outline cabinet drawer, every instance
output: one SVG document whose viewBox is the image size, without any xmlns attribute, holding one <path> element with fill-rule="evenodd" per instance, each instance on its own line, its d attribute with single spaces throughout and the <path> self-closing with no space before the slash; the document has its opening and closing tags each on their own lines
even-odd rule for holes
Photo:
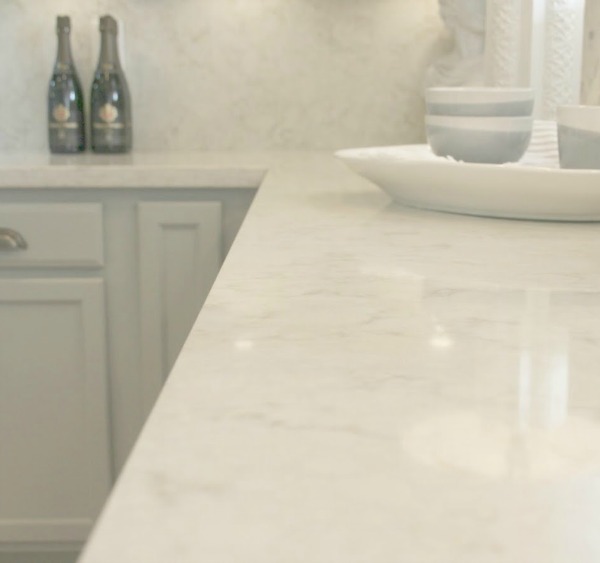
<svg viewBox="0 0 600 563">
<path fill-rule="evenodd" d="M 104 263 L 102 204 L 71 204 L 0 204 L 0 268 L 9 267 L 101 267 Z M 13 242 L 18 242 L 21 237 L 20 245 L 27 248 L 10 248 Z"/>
</svg>

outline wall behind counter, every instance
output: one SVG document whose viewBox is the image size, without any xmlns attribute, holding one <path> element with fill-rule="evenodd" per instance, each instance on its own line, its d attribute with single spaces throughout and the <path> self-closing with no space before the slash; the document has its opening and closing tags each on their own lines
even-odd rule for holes
<svg viewBox="0 0 600 563">
<path fill-rule="evenodd" d="M 584 40 L 582 93 L 582 99 L 584 103 L 596 105 L 600 105 L 600 2 L 597 0 L 586 0 L 586 30 Z"/>
<path fill-rule="evenodd" d="M 46 149 L 46 89 L 56 50 L 55 15 L 62 13 L 72 16 L 72 43 L 76 62 L 87 98 L 98 49 L 97 15 L 110 12 L 124 24 L 124 61 L 134 103 L 135 148 L 143 150 L 306 148 L 328 149 L 345 147 L 417 142 L 422 139 L 422 83 L 425 66 L 446 46 L 435 0 L 85 0 L 1 0 L 0 5 L 0 64 L 2 71 L 0 114 L 0 150 Z"/>
</svg>

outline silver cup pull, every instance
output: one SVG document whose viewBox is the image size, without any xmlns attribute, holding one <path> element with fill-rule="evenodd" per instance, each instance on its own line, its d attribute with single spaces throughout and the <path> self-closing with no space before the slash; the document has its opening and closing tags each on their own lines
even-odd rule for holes
<svg viewBox="0 0 600 563">
<path fill-rule="evenodd" d="M 14 230 L 7 228 L 0 228 L 0 251 L 13 251 L 24 250 L 28 248 L 27 242 L 21 234 Z"/>
</svg>

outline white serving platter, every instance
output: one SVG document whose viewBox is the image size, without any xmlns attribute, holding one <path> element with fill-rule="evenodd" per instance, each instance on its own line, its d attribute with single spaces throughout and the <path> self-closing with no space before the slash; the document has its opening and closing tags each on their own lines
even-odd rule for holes
<svg viewBox="0 0 600 563">
<path fill-rule="evenodd" d="M 435 156 L 427 145 L 410 145 L 339 150 L 335 154 L 353 170 L 381 188 L 400 204 L 440 211 L 483 216 L 523 219 L 571 221 L 600 221 L 600 170 L 565 170 L 559 168 L 555 142 L 549 141 L 547 128 L 532 143 L 527 153 L 519 163 L 501 165 L 465 163 Z"/>
</svg>

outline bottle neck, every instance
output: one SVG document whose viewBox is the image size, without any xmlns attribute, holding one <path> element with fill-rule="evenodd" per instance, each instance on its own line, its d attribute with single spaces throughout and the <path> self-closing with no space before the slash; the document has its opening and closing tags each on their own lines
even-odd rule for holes
<svg viewBox="0 0 600 563">
<path fill-rule="evenodd" d="M 118 50 L 117 40 L 117 36 L 115 33 L 108 31 L 101 31 L 101 46 L 99 64 L 99 70 L 103 71 L 118 70 L 121 68 Z"/>
<path fill-rule="evenodd" d="M 60 31 L 58 34 L 58 48 L 55 69 L 59 71 L 64 71 L 68 70 L 72 67 L 73 63 L 70 44 L 70 34 L 66 31 Z"/>
</svg>

